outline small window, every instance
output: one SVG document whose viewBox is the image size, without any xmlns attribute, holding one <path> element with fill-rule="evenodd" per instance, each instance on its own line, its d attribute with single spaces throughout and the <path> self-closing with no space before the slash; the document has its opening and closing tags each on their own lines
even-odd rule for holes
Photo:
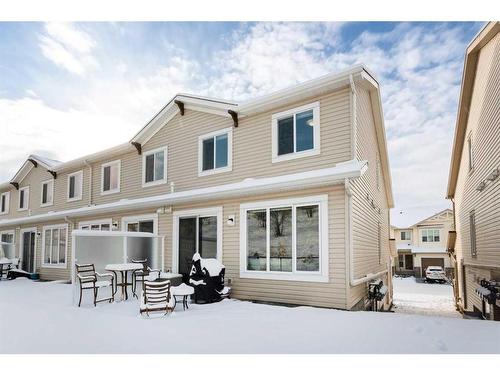
<svg viewBox="0 0 500 375">
<path fill-rule="evenodd" d="M 401 240 L 406 241 L 412 240 L 411 239 L 411 231 L 402 231 L 401 234 Z"/>
<path fill-rule="evenodd" d="M 111 219 L 107 219 L 109 220 L 98 221 L 86 222 L 80 222 L 79 227 L 80 230 L 84 230 L 105 231 L 110 231 L 111 229 Z"/>
<path fill-rule="evenodd" d="M 27 186 L 19 189 L 19 194 L 18 207 L 18 211 L 27 210 L 29 206 L 29 186 Z"/>
<path fill-rule="evenodd" d="M 68 191 L 67 200 L 68 202 L 73 201 L 82 200 L 83 182 L 83 171 L 78 171 L 68 175 Z"/>
<path fill-rule="evenodd" d="M 161 148 L 149 151 L 143 153 L 143 186 L 148 186 L 160 184 L 167 182 L 167 147 Z"/>
<path fill-rule="evenodd" d="M 468 159 L 469 171 L 472 171 L 474 167 L 473 152 L 472 138 L 470 135 L 467 141 Z"/>
<path fill-rule="evenodd" d="M 117 160 L 112 162 L 106 163 L 101 166 L 101 195 L 110 194 L 120 192 L 120 187 L 121 161 Z"/>
<path fill-rule="evenodd" d="M 439 229 L 422 229 L 421 233 L 422 235 L 422 242 L 440 242 L 440 233 Z"/>
<path fill-rule="evenodd" d="M 0 214 L 6 214 L 9 212 L 10 200 L 10 192 L 5 192 L 0 195 Z"/>
<path fill-rule="evenodd" d="M 66 267 L 67 249 L 67 225 L 57 225 L 43 228 L 42 251 L 42 267 L 54 267 L 61 268 Z"/>
<path fill-rule="evenodd" d="M 476 237 L 476 232 L 475 215 L 475 211 L 471 211 L 470 214 L 469 218 L 470 222 L 470 240 L 471 254 L 472 258 L 477 256 Z"/>
<path fill-rule="evenodd" d="M 42 182 L 41 189 L 41 207 L 53 205 L 53 197 L 54 181 L 52 180 L 49 180 Z"/>
<path fill-rule="evenodd" d="M 232 128 L 230 129 L 226 129 L 212 133 L 199 137 L 199 175 L 205 175 L 228 171 L 231 171 L 232 159 Z"/>
<path fill-rule="evenodd" d="M 272 115 L 273 143 L 273 162 L 275 162 L 318 154 L 320 150 L 319 145 L 320 145 L 319 102 Z"/>
</svg>

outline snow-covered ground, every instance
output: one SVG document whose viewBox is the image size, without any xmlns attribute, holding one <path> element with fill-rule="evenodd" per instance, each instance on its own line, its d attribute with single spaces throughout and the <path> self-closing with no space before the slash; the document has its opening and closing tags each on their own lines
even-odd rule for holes
<svg viewBox="0 0 500 375">
<path fill-rule="evenodd" d="M 393 277 L 394 297 L 393 302 L 395 313 L 404 313 L 426 315 L 434 315 L 461 318 L 461 314 L 456 311 L 454 302 L 452 286 L 448 284 L 426 283 L 422 281 L 418 281 L 413 277 L 408 277 L 404 278 L 398 277 Z"/>
<path fill-rule="evenodd" d="M 387 313 L 363 312 L 350 312 L 307 307 L 290 308 L 232 300 L 210 305 L 192 305 L 189 310 L 183 311 L 180 305 L 171 316 L 148 319 L 139 317 L 137 300 L 131 299 L 125 302 L 102 303 L 95 309 L 88 304 L 81 308 L 72 305 L 72 286 L 64 284 L 33 282 L 24 280 L 0 281 L 0 353 L 500 353 L 500 326 L 499 322 L 455 319 L 442 317 Z"/>
</svg>

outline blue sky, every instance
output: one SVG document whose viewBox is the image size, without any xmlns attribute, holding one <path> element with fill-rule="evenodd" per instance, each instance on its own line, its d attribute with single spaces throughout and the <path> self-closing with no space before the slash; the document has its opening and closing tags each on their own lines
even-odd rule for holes
<svg viewBox="0 0 500 375">
<path fill-rule="evenodd" d="M 0 23 L 0 122 L 2 127 L 0 170 L 0 181 L 8 180 L 31 152 L 64 161 L 127 141 L 178 91 L 237 100 L 247 99 L 328 73 L 342 70 L 354 64 L 364 63 L 374 72 L 381 86 L 396 207 L 391 218 L 395 225 L 408 225 L 450 205 L 444 199 L 465 47 L 481 27 L 482 23 L 236 23 L 201 22 L 133 23 Z M 72 136 L 72 142 L 64 141 Z"/>
</svg>

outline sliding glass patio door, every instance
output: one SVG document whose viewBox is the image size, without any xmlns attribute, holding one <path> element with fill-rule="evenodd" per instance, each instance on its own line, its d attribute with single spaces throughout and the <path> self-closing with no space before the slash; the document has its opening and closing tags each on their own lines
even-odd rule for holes
<svg viewBox="0 0 500 375">
<path fill-rule="evenodd" d="M 32 274 L 35 270 L 35 248 L 36 232 L 32 231 L 23 231 L 22 234 L 22 258 L 21 269 Z"/>
<path fill-rule="evenodd" d="M 178 270 L 186 279 L 189 274 L 192 256 L 197 252 L 204 258 L 217 258 L 218 243 L 217 216 L 213 216 L 200 216 L 180 217 L 178 227 Z"/>
</svg>

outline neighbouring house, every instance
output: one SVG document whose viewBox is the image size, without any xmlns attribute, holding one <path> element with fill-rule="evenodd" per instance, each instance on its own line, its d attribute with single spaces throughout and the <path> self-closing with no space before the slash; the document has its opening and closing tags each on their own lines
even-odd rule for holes
<svg viewBox="0 0 500 375">
<path fill-rule="evenodd" d="M 446 251 L 446 243 L 448 232 L 453 229 L 453 210 L 446 209 L 406 228 L 401 228 L 393 227 L 394 237 L 396 242 L 397 256 L 394 260 L 394 268 L 395 274 L 404 275 L 412 275 L 419 278 L 425 277 L 425 269 L 429 266 L 441 266 L 451 278 L 453 274 L 453 269 L 451 266 L 449 257 Z"/>
<path fill-rule="evenodd" d="M 364 66 L 357 66 L 338 74 L 331 74 L 244 102 L 229 101 L 178 93 L 128 143 L 63 163 L 31 155 L 10 182 L 0 185 L 1 202 L 0 230 L 7 240 L 15 242 L 24 270 L 39 273 L 42 279 L 71 279 L 71 238 L 73 229 L 151 232 L 164 236 L 164 268 L 183 274 L 189 273 L 189 261 L 194 253 L 223 261 L 235 298 L 276 303 L 308 305 L 345 309 L 365 309 L 372 305 L 368 295 L 369 281 L 380 279 L 389 289 L 378 308 L 387 308 L 392 304 L 391 259 L 389 247 L 389 209 L 394 206 L 379 85 L 373 75 Z"/>
<path fill-rule="evenodd" d="M 471 42 L 466 51 L 462 82 L 446 197 L 453 202 L 456 232 L 450 232 L 448 248 L 456 269 L 455 292 L 457 305 L 463 312 L 481 315 L 487 319 L 500 320 L 500 300 L 489 304 L 485 298 L 488 293 L 480 283 L 497 281 L 500 287 L 500 33 L 500 22 L 489 22 Z"/>
</svg>

